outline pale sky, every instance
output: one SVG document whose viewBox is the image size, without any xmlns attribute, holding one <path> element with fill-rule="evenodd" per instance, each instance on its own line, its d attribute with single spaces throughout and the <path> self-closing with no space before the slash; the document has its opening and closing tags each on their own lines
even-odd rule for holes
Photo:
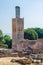
<svg viewBox="0 0 43 65">
<path fill-rule="evenodd" d="M 20 14 L 21 18 L 24 18 L 24 28 L 36 27 L 40 27 L 43 28 L 43 0 L 0 0 L 0 28 L 3 32 L 4 34 L 7 33 L 11 35 L 12 33 L 12 18 L 15 18 L 15 6 L 20 6 L 21 10 L 20 9 L 21 13 L 20 11 L 21 16 Z"/>
</svg>

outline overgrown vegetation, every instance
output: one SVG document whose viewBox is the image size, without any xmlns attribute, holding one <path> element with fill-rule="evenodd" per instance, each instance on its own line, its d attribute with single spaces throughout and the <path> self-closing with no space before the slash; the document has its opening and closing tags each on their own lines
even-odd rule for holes
<svg viewBox="0 0 43 65">
<path fill-rule="evenodd" d="M 1 29 L 0 32 L 0 47 L 9 48 L 11 48 L 12 44 L 12 40 L 10 36 L 8 35 L 3 36 L 3 33 Z"/>
<path fill-rule="evenodd" d="M 39 28 L 26 28 L 28 29 L 24 29 L 24 38 L 27 39 L 31 40 L 35 40 L 39 38 L 43 38 L 43 29 Z"/>
</svg>

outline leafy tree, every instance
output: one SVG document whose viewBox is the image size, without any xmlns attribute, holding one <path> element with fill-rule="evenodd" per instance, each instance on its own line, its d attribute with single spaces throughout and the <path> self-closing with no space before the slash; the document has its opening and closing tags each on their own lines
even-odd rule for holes
<svg viewBox="0 0 43 65">
<path fill-rule="evenodd" d="M 43 38 L 43 29 L 39 28 L 35 28 L 36 33 L 37 31 L 38 37 L 39 38 Z"/>
<path fill-rule="evenodd" d="M 0 32 L 0 46 L 6 48 L 7 48 L 9 47 L 5 44 L 4 43 L 5 41 L 3 37 L 3 33 L 1 29 Z"/>
<path fill-rule="evenodd" d="M 12 44 L 12 40 L 10 36 L 8 35 L 6 35 L 4 36 L 5 44 L 9 45 L 8 46 L 8 48 L 11 48 Z"/>
<path fill-rule="evenodd" d="M 38 35 L 34 29 L 30 28 L 26 29 L 24 31 L 24 38 L 27 39 L 34 40 L 38 39 Z"/>
<path fill-rule="evenodd" d="M 0 30 L 0 44 L 3 44 L 4 42 L 2 30 Z"/>
<path fill-rule="evenodd" d="M 0 31 L 0 40 L 1 42 L 3 38 L 3 34 L 1 30 Z"/>
<path fill-rule="evenodd" d="M 25 39 L 29 39 L 29 36 L 28 32 L 24 32 L 24 37 Z"/>
<path fill-rule="evenodd" d="M 8 47 L 8 48 L 12 48 L 12 39 L 11 39 L 9 44 Z"/>
</svg>

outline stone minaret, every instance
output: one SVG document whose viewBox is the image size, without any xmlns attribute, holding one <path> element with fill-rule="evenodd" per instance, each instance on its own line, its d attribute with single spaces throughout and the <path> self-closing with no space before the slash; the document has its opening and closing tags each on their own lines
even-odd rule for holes
<svg viewBox="0 0 43 65">
<path fill-rule="evenodd" d="M 20 18 L 20 7 L 18 6 L 15 7 L 16 18 L 13 18 L 12 21 L 12 48 L 16 50 L 17 50 L 21 49 L 19 48 L 19 44 L 21 44 L 21 42 L 24 38 L 24 19 L 22 18 Z"/>
</svg>

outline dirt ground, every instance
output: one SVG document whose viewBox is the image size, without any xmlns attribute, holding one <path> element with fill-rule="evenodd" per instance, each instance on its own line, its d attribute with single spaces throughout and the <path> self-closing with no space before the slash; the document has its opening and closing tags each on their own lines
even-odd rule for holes
<svg viewBox="0 0 43 65">
<path fill-rule="evenodd" d="M 25 59 L 25 57 L 19 58 L 21 57 L 3 57 L 5 58 L 0 58 L 0 65 L 22 65 L 20 63 L 14 62 L 15 63 L 10 62 L 11 60 L 12 59 L 16 59 L 14 60 L 18 59 L 16 60 L 21 59 Z M 35 63 L 33 64 L 34 63 L 28 65 L 43 65 L 43 63 L 41 64 L 42 63 L 39 64 Z"/>
<path fill-rule="evenodd" d="M 18 59 L 16 60 L 20 59 L 24 59 L 26 57 L 21 58 L 17 57 L 3 57 L 5 58 L 0 58 L 0 65 L 22 65 L 20 63 L 14 62 L 15 63 L 10 62 L 11 60 L 12 59 L 16 59 L 14 60 Z"/>
</svg>

